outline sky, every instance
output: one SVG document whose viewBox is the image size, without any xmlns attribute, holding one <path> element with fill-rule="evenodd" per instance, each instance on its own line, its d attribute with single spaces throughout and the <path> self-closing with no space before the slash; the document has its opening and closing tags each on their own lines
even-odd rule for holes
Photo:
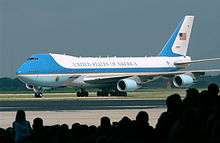
<svg viewBox="0 0 220 143">
<path fill-rule="evenodd" d="M 0 0 L 0 77 L 15 77 L 15 71 L 27 58 L 33 54 L 40 53 L 54 53 L 67 54 L 77 56 L 154 56 L 158 54 L 175 28 L 178 22 L 186 15 L 194 15 L 195 19 L 188 51 L 188 55 L 194 59 L 198 59 L 212 57 L 220 57 L 220 17 L 219 0 L 127 0 Z M 199 69 L 220 68 L 220 61 L 201 64 L 197 64 L 192 68 Z"/>
</svg>

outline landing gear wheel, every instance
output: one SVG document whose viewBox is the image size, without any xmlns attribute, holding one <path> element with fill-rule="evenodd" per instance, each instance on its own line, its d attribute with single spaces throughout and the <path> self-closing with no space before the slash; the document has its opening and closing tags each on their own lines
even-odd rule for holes
<svg viewBox="0 0 220 143">
<path fill-rule="evenodd" d="M 76 93 L 77 97 L 81 97 L 81 92 L 77 91 L 77 95 Z"/>
<path fill-rule="evenodd" d="M 34 97 L 37 98 L 42 98 L 43 94 L 39 92 L 38 93 L 34 93 Z"/>
<path fill-rule="evenodd" d="M 110 94 L 110 96 L 116 96 L 115 92 L 111 91 Z"/>
<path fill-rule="evenodd" d="M 82 92 L 78 91 L 77 93 L 77 97 L 88 97 L 89 93 L 86 91 L 80 91 Z"/>
<path fill-rule="evenodd" d="M 99 96 L 97 97 L 102 96 L 101 91 L 97 91 L 97 96 Z"/>
<path fill-rule="evenodd" d="M 110 94 L 106 91 L 103 91 L 102 94 L 104 96 L 108 96 Z"/>
<path fill-rule="evenodd" d="M 109 92 L 105 91 L 97 91 L 97 96 L 100 96 L 98 97 L 103 96 L 108 96 L 109 94 Z"/>
<path fill-rule="evenodd" d="M 88 97 L 88 92 L 86 91 L 83 92 L 83 97 Z"/>
</svg>

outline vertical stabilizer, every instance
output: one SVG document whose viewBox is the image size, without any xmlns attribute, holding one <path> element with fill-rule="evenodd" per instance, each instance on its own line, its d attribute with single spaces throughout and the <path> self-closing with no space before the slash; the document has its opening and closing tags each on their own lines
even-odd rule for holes
<svg viewBox="0 0 220 143">
<path fill-rule="evenodd" d="M 189 42 L 192 26 L 193 24 L 194 16 L 185 16 L 183 20 L 179 23 L 176 29 L 172 35 L 166 43 L 164 47 L 160 53 L 159 55 L 162 56 L 176 57 L 179 56 L 186 56 Z"/>
</svg>

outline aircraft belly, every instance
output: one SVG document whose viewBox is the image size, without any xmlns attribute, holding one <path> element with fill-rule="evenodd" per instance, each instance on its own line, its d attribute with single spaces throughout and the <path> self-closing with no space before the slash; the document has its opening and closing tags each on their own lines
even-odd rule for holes
<svg viewBox="0 0 220 143">
<path fill-rule="evenodd" d="M 60 75 L 38 75 L 36 79 L 35 78 L 35 83 L 33 84 L 40 86 L 55 87 L 65 86 L 66 82 L 68 79 L 68 77 Z"/>
<path fill-rule="evenodd" d="M 88 88 L 111 88 L 115 85 L 117 84 L 86 84 L 85 87 Z"/>
</svg>

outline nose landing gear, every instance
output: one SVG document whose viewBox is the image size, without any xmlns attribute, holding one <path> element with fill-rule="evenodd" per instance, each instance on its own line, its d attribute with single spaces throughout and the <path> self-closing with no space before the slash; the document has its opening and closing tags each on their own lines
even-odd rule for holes
<svg viewBox="0 0 220 143">
<path fill-rule="evenodd" d="M 38 88 L 33 87 L 34 95 L 32 95 L 36 98 L 42 98 L 43 96 L 44 89 L 41 87 L 36 87 Z"/>
<path fill-rule="evenodd" d="M 40 92 L 36 92 L 35 94 L 34 92 L 34 97 L 37 98 L 42 98 L 43 94 Z"/>
</svg>

